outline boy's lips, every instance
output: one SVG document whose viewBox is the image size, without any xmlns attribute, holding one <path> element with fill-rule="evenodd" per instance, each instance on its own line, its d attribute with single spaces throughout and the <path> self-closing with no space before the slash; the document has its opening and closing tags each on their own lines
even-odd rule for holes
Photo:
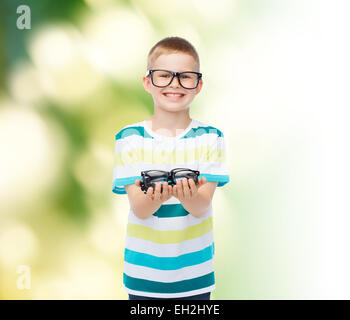
<svg viewBox="0 0 350 320">
<path fill-rule="evenodd" d="M 168 91 L 170 92 L 164 92 L 163 95 L 164 96 L 168 99 L 172 101 L 177 101 L 181 99 L 186 95 L 180 92 L 172 92 Z"/>
</svg>

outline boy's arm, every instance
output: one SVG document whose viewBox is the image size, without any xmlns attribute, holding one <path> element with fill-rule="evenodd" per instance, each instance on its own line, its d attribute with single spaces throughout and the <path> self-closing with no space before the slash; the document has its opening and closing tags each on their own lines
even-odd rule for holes
<svg viewBox="0 0 350 320">
<path fill-rule="evenodd" d="M 188 200 L 184 199 L 181 200 L 181 203 L 186 210 L 195 217 L 199 218 L 206 214 L 209 209 L 213 196 L 213 195 L 218 184 L 218 182 L 207 182 L 204 184 L 199 188 L 196 196 Z"/>
<path fill-rule="evenodd" d="M 161 190 L 160 184 L 157 183 L 154 192 L 152 187 L 148 188 L 146 195 L 140 188 L 140 180 L 136 180 L 135 184 L 130 184 L 125 186 L 126 191 L 128 195 L 130 205 L 132 210 L 137 217 L 141 219 L 145 219 L 149 217 L 159 209 L 163 202 L 167 201 L 171 196 L 171 192 L 168 191 L 171 190 L 171 187 L 164 189 L 163 193 L 160 192 Z"/>
</svg>

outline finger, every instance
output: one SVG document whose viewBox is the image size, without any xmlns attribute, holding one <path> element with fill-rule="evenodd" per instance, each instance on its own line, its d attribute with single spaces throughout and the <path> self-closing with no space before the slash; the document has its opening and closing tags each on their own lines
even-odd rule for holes
<svg viewBox="0 0 350 320">
<path fill-rule="evenodd" d="M 204 180 L 203 179 L 205 178 L 202 178 L 198 180 L 198 187 L 202 186 L 204 184 Z"/>
<path fill-rule="evenodd" d="M 172 193 L 177 199 L 178 197 L 178 189 L 176 185 L 175 184 L 172 188 Z"/>
<path fill-rule="evenodd" d="M 194 179 L 190 178 L 192 179 L 189 179 L 189 186 L 191 190 L 192 190 L 196 188 L 196 185 Z"/>
<path fill-rule="evenodd" d="M 184 197 L 185 199 L 189 199 L 191 197 L 190 190 L 188 182 L 188 179 L 186 178 L 184 178 L 182 182 L 183 188 Z"/>
<path fill-rule="evenodd" d="M 166 200 L 168 196 L 168 186 L 167 182 L 164 182 L 163 185 L 162 200 Z"/>
<path fill-rule="evenodd" d="M 153 188 L 151 187 L 149 187 L 146 194 L 149 199 L 152 200 L 153 200 Z"/>
<path fill-rule="evenodd" d="M 179 199 L 183 199 L 183 190 L 182 181 L 180 180 L 178 180 L 176 184 L 177 195 Z"/>
<path fill-rule="evenodd" d="M 173 189 L 171 185 L 168 185 L 168 196 L 169 198 L 172 197 L 173 193 Z"/>
<path fill-rule="evenodd" d="M 161 185 L 158 181 L 156 184 L 155 193 L 155 195 L 154 200 L 159 201 L 161 196 Z"/>
<path fill-rule="evenodd" d="M 179 199 L 179 187 L 180 186 L 176 185 L 174 186 L 173 187 L 173 193 L 176 198 Z"/>
<path fill-rule="evenodd" d="M 197 187 L 193 179 L 191 179 L 193 178 L 189 179 L 189 187 L 190 185 L 191 196 L 194 196 L 195 195 L 197 191 Z"/>
<path fill-rule="evenodd" d="M 136 187 L 137 186 L 140 186 L 140 183 L 141 181 L 137 179 L 135 182 Z"/>
</svg>

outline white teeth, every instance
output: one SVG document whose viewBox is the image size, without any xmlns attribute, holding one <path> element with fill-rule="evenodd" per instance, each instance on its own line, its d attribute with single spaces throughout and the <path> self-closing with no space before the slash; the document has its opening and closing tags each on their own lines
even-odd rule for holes
<svg viewBox="0 0 350 320">
<path fill-rule="evenodd" d="M 182 96 L 182 94 L 175 94 L 165 93 L 166 96 Z"/>
</svg>

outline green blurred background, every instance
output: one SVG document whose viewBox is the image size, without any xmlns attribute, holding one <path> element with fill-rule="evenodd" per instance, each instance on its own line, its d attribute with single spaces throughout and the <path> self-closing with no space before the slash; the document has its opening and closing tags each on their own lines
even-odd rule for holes
<svg viewBox="0 0 350 320">
<path fill-rule="evenodd" d="M 272 0 L 179 0 L 175 1 L 153 0 L 63 0 L 56 2 L 45 0 L 0 0 L 0 299 L 128 299 L 122 287 L 122 263 L 129 203 L 126 195 L 118 196 L 112 192 L 115 135 L 123 126 L 149 118 L 153 111 L 153 99 L 143 88 L 141 79 L 145 72 L 148 52 L 157 41 L 168 36 L 181 36 L 190 41 L 199 53 L 204 84 L 203 89 L 191 105 L 191 117 L 218 127 L 225 133 L 230 181 L 225 187 L 216 191 L 213 202 L 214 220 L 216 287 L 211 299 L 296 299 L 341 296 L 348 293 L 323 276 L 333 274 L 333 269 L 326 270 L 322 231 L 322 204 L 323 136 L 325 113 L 320 112 L 334 97 L 322 76 L 331 64 L 341 65 L 339 61 L 323 62 L 329 57 L 344 26 L 339 24 L 338 15 L 326 1 Z M 17 7 L 25 3 L 31 8 L 31 30 L 21 30 L 16 27 Z"/>
</svg>

